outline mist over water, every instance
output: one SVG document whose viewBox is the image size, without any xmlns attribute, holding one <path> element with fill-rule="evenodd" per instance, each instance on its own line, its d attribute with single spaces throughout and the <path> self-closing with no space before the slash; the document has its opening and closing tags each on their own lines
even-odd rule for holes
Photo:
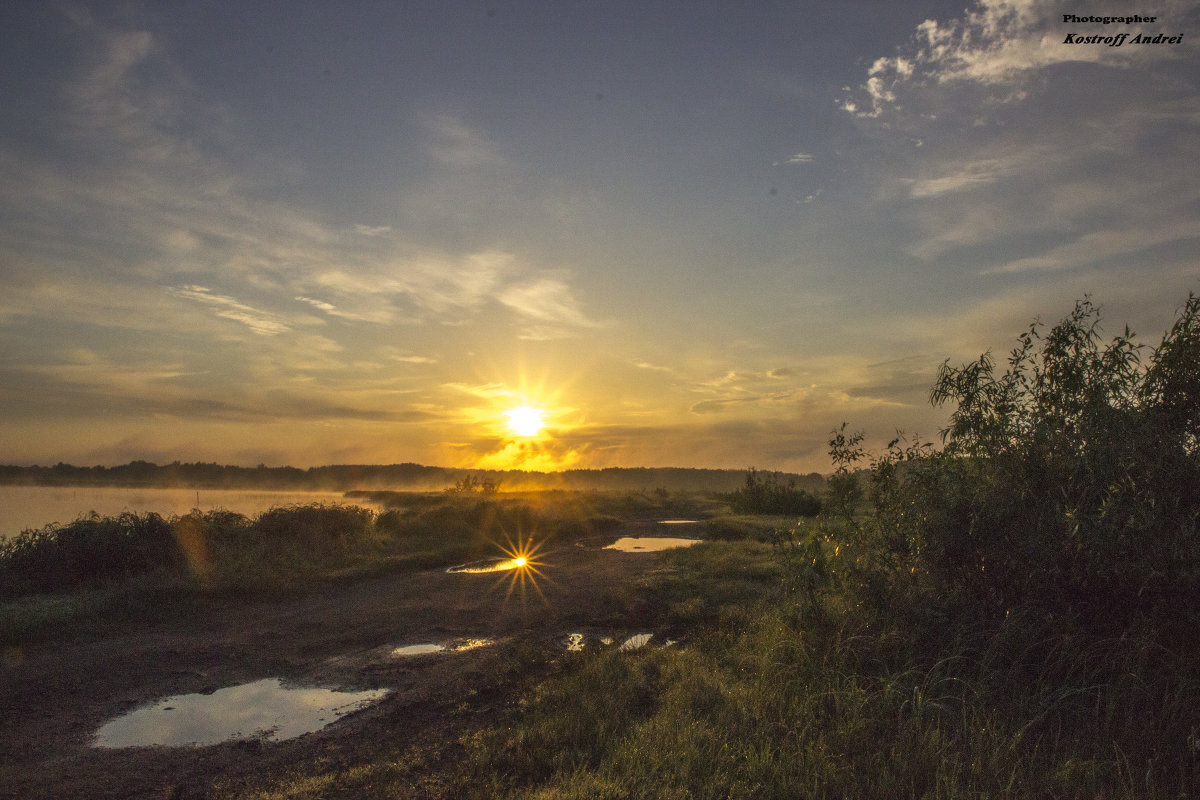
<svg viewBox="0 0 1200 800">
<path fill-rule="evenodd" d="M 186 514 L 195 508 L 205 511 L 222 509 L 250 516 L 261 513 L 273 507 L 317 503 L 348 503 L 341 492 L 199 489 L 173 488 L 35 486 L 0 486 L 0 538 L 14 536 L 23 530 L 40 528 L 51 523 L 69 523 L 93 511 L 102 516 L 112 516 L 125 512 L 145 513 L 154 512 L 166 517 Z M 370 505 L 365 499 L 356 499 L 353 504 Z"/>
</svg>

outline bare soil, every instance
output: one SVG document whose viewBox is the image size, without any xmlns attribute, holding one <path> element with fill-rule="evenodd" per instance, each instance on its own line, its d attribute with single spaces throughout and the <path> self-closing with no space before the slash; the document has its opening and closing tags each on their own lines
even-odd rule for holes
<svg viewBox="0 0 1200 800">
<path fill-rule="evenodd" d="M 289 598 L 246 600 L 216 596 L 167 623 L 139 626 L 114 634 L 32 644 L 3 653 L 0 663 L 0 798 L 187 798 L 259 786 L 285 776 L 328 772 L 372 762 L 372 755 L 425 751 L 420 773 L 439 760 L 452 762 L 460 735 L 494 721 L 524 683 L 564 657 L 564 638 L 571 632 L 613 636 L 652 629 L 656 613 L 631 590 L 632 578 L 655 567 L 661 554 L 630 554 L 568 546 L 546 554 L 537 585 L 512 583 L 513 573 L 447 574 L 443 569 L 402 573 L 333 586 Z M 269 676 L 301 684 L 350 689 L 385 688 L 393 691 L 380 703 L 345 717 L 318 732 L 287 741 L 241 740 L 208 747 L 97 748 L 90 745 L 97 729 L 107 721 L 158 697 L 215 690 Z M 464 637 L 490 637 L 498 641 L 488 648 L 410 658 L 382 657 L 392 646 Z M 438 796 L 447 789 L 432 774 L 415 775 L 405 796 Z M 649 533 L 634 524 L 619 533 Z"/>
</svg>

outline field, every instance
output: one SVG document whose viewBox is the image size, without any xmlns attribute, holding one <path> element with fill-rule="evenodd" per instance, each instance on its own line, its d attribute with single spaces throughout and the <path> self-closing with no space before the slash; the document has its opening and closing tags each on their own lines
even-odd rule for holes
<svg viewBox="0 0 1200 800">
<path fill-rule="evenodd" d="M 168 527 L 213 526 L 207 573 L 159 570 L 67 591 L 10 599 L 5 605 L 5 706 L 0 783 L 11 797 L 501 797 L 1178 796 L 1195 791 L 1200 781 L 1195 709 L 1200 697 L 1194 618 L 1177 620 L 1169 637 L 1132 629 L 1117 637 L 1096 634 L 1077 622 L 1011 614 L 998 621 L 957 617 L 946 606 L 892 593 L 887 604 L 869 602 L 866 587 L 817 590 L 805 543 L 848 530 L 836 520 L 732 515 L 712 496 L 560 494 L 499 499 L 410 494 L 408 507 L 376 515 L 354 508 L 296 507 L 248 520 L 176 518 Z M 394 690 L 384 701 L 318 732 L 280 743 L 256 737 L 203 748 L 93 749 L 90 736 L 108 719 L 157 697 L 212 690 L 269 676 L 301 684 Z M 625 554 L 574 545 L 662 532 L 653 519 L 705 516 L 704 545 L 656 554 Z M 488 555 L 507 537 L 535 536 L 538 586 L 505 573 L 446 574 L 445 566 Z M 381 657 L 391 645 L 474 637 L 493 639 L 487 647 L 408 660 Z M 265 539 L 283 521 L 290 537 L 239 555 L 213 532 L 243 528 Z M 624 636 L 652 632 L 651 645 L 627 653 L 616 647 Z M 588 637 L 583 652 L 565 651 L 570 632 Z M 835 570 L 842 548 L 822 552 L 826 573 Z"/>
<path fill-rule="evenodd" d="M 752 470 L 735 492 L 554 492 L 503 494 L 470 480 L 447 492 L 389 494 L 389 511 L 321 505 L 276 509 L 251 519 L 228 513 L 92 518 L 24 534 L 3 544 L 0 613 L 5 714 L 0 732 L 0 791 L 14 797 L 347 798 L 1196 797 L 1200 792 L 1200 394 L 1200 300 L 1191 299 L 1185 314 L 1144 366 L 1128 336 L 1100 342 L 1087 303 L 1052 331 L 1030 330 L 999 375 L 991 358 L 941 372 L 931 397 L 956 406 L 943 448 L 900 438 L 879 454 L 863 451 L 861 434 L 844 427 L 830 436 L 833 471 L 820 498 Z M 158 697 L 202 693 L 273 676 L 291 684 L 391 690 L 385 699 L 313 733 L 280 742 L 259 734 L 207 747 L 94 748 L 91 737 L 105 721 Z M 665 531 L 706 541 L 660 554 L 601 549 L 619 536 L 665 536 Z M 490 644 L 409 659 L 394 652 L 407 644 L 483 640 Z M 520 558 L 525 565 L 498 572 L 446 572 L 451 565 Z"/>
</svg>

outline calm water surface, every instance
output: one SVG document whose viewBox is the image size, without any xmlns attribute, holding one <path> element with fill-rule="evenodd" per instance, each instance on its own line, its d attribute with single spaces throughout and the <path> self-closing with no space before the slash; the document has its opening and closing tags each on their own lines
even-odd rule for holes
<svg viewBox="0 0 1200 800">
<path fill-rule="evenodd" d="M 352 692 L 288 686 L 278 679 L 264 679 L 252 683 L 220 689 L 212 693 L 171 696 L 134 710 L 105 724 L 94 736 L 93 746 L 106 748 L 165 746 L 204 746 L 235 739 L 260 738 L 276 741 L 290 739 L 322 728 L 339 718 L 381 700 L 388 693 L 386 689 Z"/>
<path fill-rule="evenodd" d="M 204 511 L 223 509 L 250 516 L 256 515 L 273 507 L 315 503 L 348 503 L 341 492 L 324 492 L 163 488 L 0 486 L 0 538 L 14 535 L 26 529 L 39 528 L 51 523 L 68 523 L 93 511 L 103 516 L 115 515 L 126 511 L 140 513 L 155 512 L 165 516 L 186 514 L 195 507 Z M 357 498 L 353 504 L 368 506 L 367 501 Z"/>
</svg>

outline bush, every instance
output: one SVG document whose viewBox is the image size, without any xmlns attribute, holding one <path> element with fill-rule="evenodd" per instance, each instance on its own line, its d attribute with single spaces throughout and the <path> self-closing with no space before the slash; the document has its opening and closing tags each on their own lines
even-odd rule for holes
<svg viewBox="0 0 1200 800">
<path fill-rule="evenodd" d="M 815 495 L 796 487 L 794 478 L 783 484 L 778 473 L 761 473 L 751 467 L 747 473 L 745 484 L 740 490 L 724 495 L 724 499 L 729 503 L 731 510 L 738 514 L 752 514 L 798 516 L 813 516 L 820 512 L 821 502 Z"/>
<path fill-rule="evenodd" d="M 367 537 L 372 529 L 374 514 L 371 510 L 356 506 L 314 504 L 273 508 L 257 517 L 252 526 L 265 543 L 278 545 L 288 549 L 298 547 L 320 555 L 343 550 Z"/>
<path fill-rule="evenodd" d="M 26 531 L 0 543 L 0 573 L 3 577 L 4 593 L 10 596 L 29 593 L 65 591 L 80 587 L 96 587 L 109 582 L 159 569 L 178 569 L 184 562 L 183 554 L 176 542 L 170 523 L 154 512 L 142 515 L 125 512 L 116 517 L 100 517 L 94 513 L 65 525 Z"/>
<path fill-rule="evenodd" d="M 1129 329 L 1106 344 L 1100 337 L 1098 310 L 1086 299 L 1048 333 L 1036 321 L 1021 337 L 1001 375 L 989 353 L 958 368 L 944 363 L 929 396 L 933 405 L 954 404 L 940 452 L 927 443 L 895 441 L 869 465 L 870 526 L 882 559 L 900 573 L 927 580 L 932 589 L 993 612 L 1029 605 L 1117 624 L 1137 613 L 1156 615 L 1200 610 L 1200 344 L 1200 298 L 1190 295 L 1175 324 L 1142 367 L 1141 351 Z M 856 490 L 849 466 L 867 458 L 858 446 L 862 436 L 846 438 L 845 427 L 832 440 L 845 495 Z"/>
</svg>

